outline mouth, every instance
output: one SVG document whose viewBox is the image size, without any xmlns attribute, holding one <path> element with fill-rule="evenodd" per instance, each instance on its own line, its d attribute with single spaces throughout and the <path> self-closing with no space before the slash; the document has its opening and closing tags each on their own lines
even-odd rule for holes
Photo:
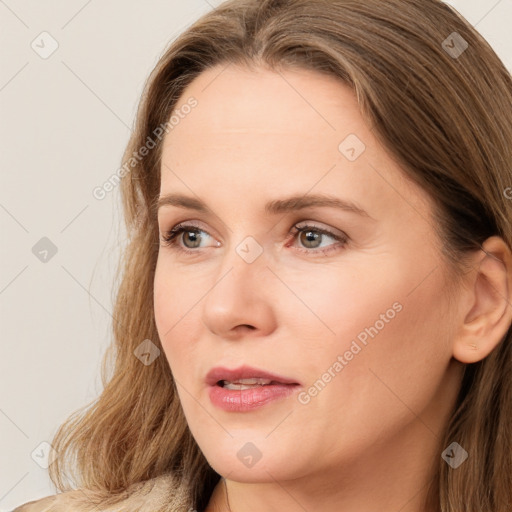
<svg viewBox="0 0 512 512">
<path fill-rule="evenodd" d="M 210 386 L 219 386 L 227 389 L 238 390 L 249 389 L 257 387 L 278 385 L 281 386 L 288 386 L 300 385 L 300 383 L 290 378 L 278 375 L 259 369 L 247 366 L 243 366 L 235 369 L 230 369 L 222 367 L 218 367 L 212 368 L 206 377 L 206 383 Z"/>
<path fill-rule="evenodd" d="M 235 390 L 241 390 L 250 389 L 258 387 L 276 385 L 296 385 L 294 384 L 286 384 L 276 381 L 268 379 L 258 378 L 251 378 L 249 379 L 239 379 L 234 382 L 226 380 L 221 380 L 216 383 L 216 385 L 226 389 Z"/>
<path fill-rule="evenodd" d="M 209 387 L 209 394 L 211 402 L 216 406 L 230 413 L 237 413 L 253 411 L 269 403 L 285 399 L 295 392 L 301 385 L 298 381 L 262 370 L 246 366 L 235 369 L 229 369 L 221 367 L 212 368 L 205 379 Z"/>
</svg>

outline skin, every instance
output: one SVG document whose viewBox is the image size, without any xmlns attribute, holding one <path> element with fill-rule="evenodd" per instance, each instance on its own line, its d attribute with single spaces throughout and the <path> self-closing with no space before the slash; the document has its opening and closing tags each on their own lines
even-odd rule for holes
<svg viewBox="0 0 512 512">
<path fill-rule="evenodd" d="M 451 276 L 441 254 L 432 219 L 432 204 L 424 191 L 407 180 L 389 153 L 379 144 L 361 116 L 353 90 L 332 78 L 306 70 L 269 71 L 220 66 L 203 72 L 184 92 L 177 109 L 193 95 L 199 103 L 165 138 L 162 156 L 161 196 L 173 192 L 204 200 L 212 214 L 168 205 L 160 207 L 157 221 L 162 235 L 180 222 L 193 220 L 199 227 L 200 248 L 186 233 L 178 237 L 178 245 L 196 252 L 188 255 L 161 243 L 154 282 L 155 319 L 162 345 L 172 371 L 189 428 L 212 468 L 226 479 L 231 512 L 313 511 L 334 512 L 429 512 L 423 503 L 428 485 L 444 448 L 439 440 L 457 397 L 464 363 L 481 359 L 492 350 L 506 331 L 512 315 L 505 300 L 512 286 L 510 253 L 500 239 L 492 238 L 487 247 L 496 257 L 477 250 L 464 284 L 450 302 L 445 288 Z M 237 367 L 245 363 L 299 381 L 306 392 L 350 347 L 359 334 L 374 324 L 397 302 L 402 307 L 352 359 L 306 404 L 299 402 L 297 393 L 249 412 L 227 412 L 212 405 L 204 377 L 213 366 Z M 277 215 L 265 213 L 263 206 L 269 200 L 316 193 L 328 194 L 357 203 L 369 216 L 320 206 Z M 344 246 L 329 236 L 320 234 L 317 242 L 290 231 L 293 226 L 311 224 L 349 237 Z M 337 147 L 350 134 L 355 134 L 367 148 L 352 162 Z M 256 239 L 263 252 L 250 264 L 235 250 L 248 235 Z M 249 441 L 261 452 L 261 459 L 250 468 L 242 463 L 236 453 Z M 209 501 L 208 511 L 229 511 L 222 480 Z"/>
</svg>

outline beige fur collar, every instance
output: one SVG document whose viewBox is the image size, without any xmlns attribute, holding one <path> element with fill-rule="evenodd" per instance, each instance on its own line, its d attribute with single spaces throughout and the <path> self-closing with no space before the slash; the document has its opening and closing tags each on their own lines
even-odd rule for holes
<svg viewBox="0 0 512 512">
<path fill-rule="evenodd" d="M 191 498 L 187 489 L 176 477 L 170 474 L 166 474 L 144 482 L 136 484 L 125 491 L 116 499 L 102 492 L 81 489 L 69 491 L 26 503 L 12 512 L 195 512 Z"/>
</svg>

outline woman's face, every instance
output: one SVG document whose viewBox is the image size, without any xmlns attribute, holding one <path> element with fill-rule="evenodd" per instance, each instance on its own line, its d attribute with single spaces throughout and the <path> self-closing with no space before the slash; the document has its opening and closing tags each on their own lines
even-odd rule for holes
<svg viewBox="0 0 512 512">
<path fill-rule="evenodd" d="M 174 236 L 174 245 L 160 245 L 154 285 L 155 313 L 159 336 L 175 380 L 189 428 L 211 466 L 220 474 L 241 482 L 285 480 L 344 472 L 367 474 L 398 464 L 413 471 L 427 463 L 455 399 L 461 368 L 452 358 L 451 338 L 456 320 L 445 293 L 445 273 L 427 194 L 407 180 L 364 122 L 353 91 L 335 79 L 309 71 L 249 71 L 220 65 L 201 74 L 186 90 L 176 108 L 182 114 L 164 140 L 158 225 L 162 237 L 180 223 L 188 225 Z M 295 383 L 243 389 L 234 383 L 245 375 L 215 373 L 213 380 L 233 380 L 227 388 L 206 382 L 212 368 L 238 369 L 247 365 Z M 193 97 L 197 102 L 193 108 L 180 109 Z"/>
</svg>

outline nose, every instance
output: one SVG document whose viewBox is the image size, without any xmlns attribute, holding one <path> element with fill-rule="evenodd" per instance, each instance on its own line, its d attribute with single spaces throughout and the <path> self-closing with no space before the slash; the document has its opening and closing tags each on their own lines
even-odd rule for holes
<svg viewBox="0 0 512 512">
<path fill-rule="evenodd" d="M 220 266 L 202 303 L 202 320 L 204 325 L 214 334 L 221 338 L 234 339 L 249 335 L 253 337 L 266 336 L 276 328 L 276 313 L 275 309 L 277 288 L 276 278 L 267 266 L 267 259 L 264 251 L 253 261 L 244 258 L 243 252 L 238 252 L 233 248 L 226 253 Z"/>
</svg>

